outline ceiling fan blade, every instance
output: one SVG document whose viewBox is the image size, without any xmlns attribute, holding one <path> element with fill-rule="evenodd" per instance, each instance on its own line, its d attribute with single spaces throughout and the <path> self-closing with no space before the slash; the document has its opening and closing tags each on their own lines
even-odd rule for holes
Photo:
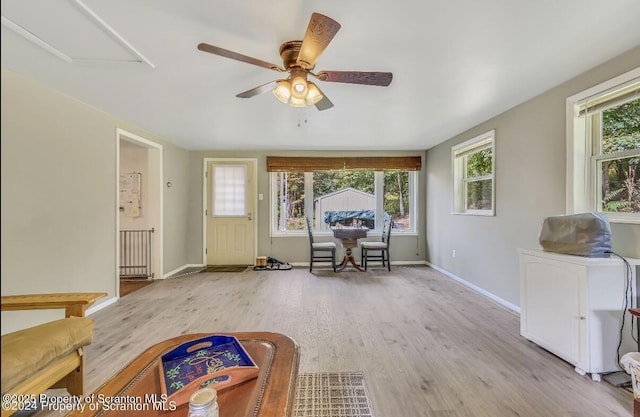
<svg viewBox="0 0 640 417">
<path fill-rule="evenodd" d="M 331 108 L 334 106 L 332 102 L 328 99 L 326 95 L 323 94 L 323 98 L 319 102 L 315 104 L 316 108 L 320 111 L 326 110 Z"/>
<path fill-rule="evenodd" d="M 269 69 L 281 72 L 285 72 L 285 69 L 277 65 L 241 54 L 228 50 L 205 43 L 201 43 L 197 46 L 199 50 L 221 56 Z"/>
<path fill-rule="evenodd" d="M 322 71 L 315 76 L 322 81 L 333 82 L 381 86 L 388 86 L 391 82 L 393 78 L 393 74 L 389 72 L 372 72 L 350 71 Z"/>
<path fill-rule="evenodd" d="M 323 92 L 318 88 L 318 90 L 322 96 L 323 97 L 319 102 L 315 103 L 316 108 L 320 111 L 326 110 L 333 107 L 333 103 L 329 100 L 325 93 Z"/>
<path fill-rule="evenodd" d="M 297 61 L 300 66 L 306 69 L 310 69 L 314 67 L 317 60 L 326 48 L 340 28 L 341 26 L 338 22 L 328 17 L 318 13 L 313 13 L 310 20 L 309 24 L 298 55 Z"/>
<path fill-rule="evenodd" d="M 275 80 L 262 85 L 241 93 L 237 94 L 236 97 L 243 98 L 250 98 L 252 97 L 274 89 L 277 85 L 278 82 L 283 80 Z"/>
</svg>

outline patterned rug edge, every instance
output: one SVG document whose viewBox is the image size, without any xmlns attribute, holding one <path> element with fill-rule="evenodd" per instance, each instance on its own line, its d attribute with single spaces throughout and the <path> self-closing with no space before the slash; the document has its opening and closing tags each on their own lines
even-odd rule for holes
<svg viewBox="0 0 640 417">
<path fill-rule="evenodd" d="M 294 417 L 319 417 L 323 416 L 338 417 L 375 417 L 364 374 L 357 371 L 341 372 L 302 373 L 298 374 L 298 383 L 296 389 L 296 401 L 294 407 Z"/>
</svg>

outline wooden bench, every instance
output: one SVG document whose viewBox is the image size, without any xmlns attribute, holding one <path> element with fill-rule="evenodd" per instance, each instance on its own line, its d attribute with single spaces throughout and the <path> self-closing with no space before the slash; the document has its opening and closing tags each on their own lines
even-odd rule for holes
<svg viewBox="0 0 640 417">
<path fill-rule="evenodd" d="M 83 360 L 82 348 L 91 343 L 94 329 L 94 320 L 85 317 L 86 309 L 98 299 L 107 295 L 106 293 L 61 293 L 57 294 L 41 294 L 1 296 L 1 311 L 65 309 L 65 318 L 14 332 L 2 335 L 1 380 L 1 387 L 3 398 L 20 398 L 27 395 L 38 395 L 50 388 L 66 388 L 71 395 L 84 395 Z M 9 416 L 17 411 L 17 408 L 3 403 L 2 417 Z"/>
</svg>

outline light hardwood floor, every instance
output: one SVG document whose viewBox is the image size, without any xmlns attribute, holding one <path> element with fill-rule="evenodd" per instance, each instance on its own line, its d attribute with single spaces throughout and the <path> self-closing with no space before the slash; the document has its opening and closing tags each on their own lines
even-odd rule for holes
<svg viewBox="0 0 640 417">
<path fill-rule="evenodd" d="M 391 273 L 377 266 L 367 272 L 316 270 L 312 274 L 302 267 L 287 271 L 247 271 L 240 273 L 203 273 L 155 282 L 91 316 L 97 321 L 94 342 L 85 351 L 87 391 L 92 392 L 147 347 L 176 335 L 198 332 L 271 331 L 284 333 L 296 340 L 301 348 L 300 372 L 345 371 L 364 371 L 377 417 L 460 416 L 487 417 L 515 416 L 526 417 L 595 417 L 632 416 L 632 393 L 575 373 L 572 366 L 519 336 L 519 318 L 517 314 L 427 267 L 410 267 L 393 267 Z"/>
</svg>

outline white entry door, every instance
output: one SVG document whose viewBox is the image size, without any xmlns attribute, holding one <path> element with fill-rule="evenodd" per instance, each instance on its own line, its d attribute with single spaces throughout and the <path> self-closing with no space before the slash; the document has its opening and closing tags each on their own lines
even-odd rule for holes
<svg viewBox="0 0 640 417">
<path fill-rule="evenodd" d="M 256 193 L 255 174 L 256 164 L 254 160 L 225 160 L 208 160 L 206 173 L 207 183 L 206 234 L 206 259 L 208 265 L 250 265 L 254 264 L 255 254 L 254 197 Z"/>
</svg>

